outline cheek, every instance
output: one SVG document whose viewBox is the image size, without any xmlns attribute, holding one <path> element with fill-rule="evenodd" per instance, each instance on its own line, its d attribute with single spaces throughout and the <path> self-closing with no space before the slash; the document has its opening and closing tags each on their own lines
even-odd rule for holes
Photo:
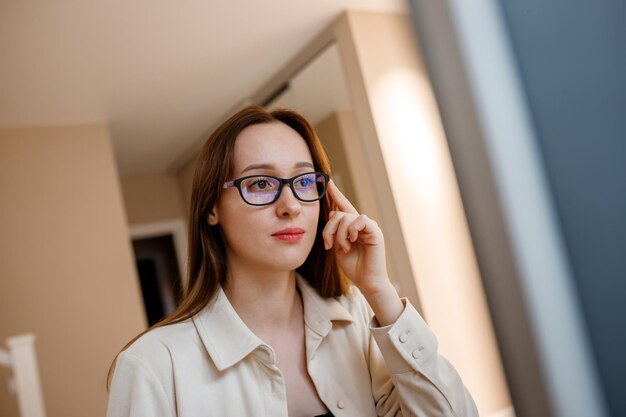
<svg viewBox="0 0 626 417">
<path fill-rule="evenodd" d="M 238 241 L 240 245 L 258 239 L 265 234 L 265 225 L 267 222 L 255 213 L 250 213 L 243 211 L 231 211 L 225 219 L 223 219 L 222 226 L 228 241 L 233 242 Z"/>
<path fill-rule="evenodd" d="M 317 230 L 320 226 L 324 226 L 319 224 L 323 221 L 319 216 L 320 216 L 320 210 L 319 204 L 312 212 L 310 216 L 309 226 L 311 231 L 312 231 L 314 236 L 316 235 L 317 231 Z"/>
<path fill-rule="evenodd" d="M 250 210 L 243 206 L 237 201 L 233 201 L 233 196 L 227 196 L 219 203 L 219 222 L 226 240 L 229 245 L 240 246 L 242 240 L 252 238 L 258 231 L 259 226 L 263 222 L 258 222 L 255 215 Z M 240 198 L 237 194 L 235 197 Z"/>
</svg>

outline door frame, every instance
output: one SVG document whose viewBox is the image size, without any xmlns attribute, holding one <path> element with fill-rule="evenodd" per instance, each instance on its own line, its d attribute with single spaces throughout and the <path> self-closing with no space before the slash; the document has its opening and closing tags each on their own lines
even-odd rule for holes
<svg viewBox="0 0 626 417">
<path fill-rule="evenodd" d="M 181 218 L 175 219 L 134 225 L 129 227 L 129 234 L 131 241 L 137 239 L 142 239 L 172 234 L 181 280 L 181 283 L 185 283 L 187 278 L 187 257 L 188 253 L 187 234 L 185 221 Z"/>
</svg>

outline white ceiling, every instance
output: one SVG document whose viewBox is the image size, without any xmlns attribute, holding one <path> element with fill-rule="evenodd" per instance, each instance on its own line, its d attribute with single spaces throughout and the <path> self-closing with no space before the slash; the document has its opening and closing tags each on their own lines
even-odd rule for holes
<svg viewBox="0 0 626 417">
<path fill-rule="evenodd" d="M 249 94 L 256 90 L 345 9 L 406 13 L 405 0 L 237 0 L 208 1 L 190 0 L 54 0 L 0 0 L 0 127 L 106 122 L 110 126 L 119 167 L 122 173 L 147 172 L 163 172 L 226 113 Z"/>
</svg>

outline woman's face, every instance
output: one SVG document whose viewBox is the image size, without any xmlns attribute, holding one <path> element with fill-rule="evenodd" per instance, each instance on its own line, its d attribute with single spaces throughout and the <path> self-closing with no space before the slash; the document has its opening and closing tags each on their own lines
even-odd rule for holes
<svg viewBox="0 0 626 417">
<path fill-rule="evenodd" d="M 233 187 L 223 191 L 209 219 L 211 225 L 220 224 L 226 241 L 229 263 L 261 271 L 276 271 L 293 270 L 304 263 L 313 245 L 316 235 L 320 206 L 320 202 L 303 202 L 296 199 L 289 185 L 285 185 L 278 200 L 266 206 L 252 206 L 243 201 L 237 189 Z M 232 180 L 245 176 L 266 174 L 282 178 L 290 178 L 298 174 L 315 171 L 311 155 L 305 141 L 295 130 L 280 122 L 248 126 L 240 133 L 235 142 Z M 298 228 L 304 232 L 299 239 L 279 238 L 275 234 L 287 228 Z"/>
</svg>

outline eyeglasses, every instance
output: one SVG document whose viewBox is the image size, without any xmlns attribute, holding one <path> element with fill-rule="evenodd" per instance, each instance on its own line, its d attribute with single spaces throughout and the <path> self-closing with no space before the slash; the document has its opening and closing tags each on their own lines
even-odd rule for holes
<svg viewBox="0 0 626 417">
<path fill-rule="evenodd" d="M 233 187 L 237 187 L 242 198 L 246 203 L 255 206 L 269 205 L 278 200 L 285 184 L 289 185 L 295 197 L 299 200 L 305 202 L 311 202 L 319 200 L 324 197 L 329 179 L 327 174 L 320 172 L 311 172 L 298 175 L 288 179 L 267 175 L 260 175 L 248 176 L 224 183 L 222 188 L 227 189 Z"/>
</svg>

